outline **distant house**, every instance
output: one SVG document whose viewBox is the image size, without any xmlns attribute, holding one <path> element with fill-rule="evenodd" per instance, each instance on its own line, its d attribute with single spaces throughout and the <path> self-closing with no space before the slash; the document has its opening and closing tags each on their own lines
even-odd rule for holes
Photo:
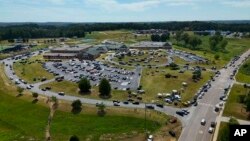
<svg viewBox="0 0 250 141">
<path fill-rule="evenodd" d="M 51 53 L 81 53 L 87 50 L 93 46 L 89 45 L 77 45 L 79 46 L 65 47 L 55 48 L 51 50 Z"/>
<path fill-rule="evenodd" d="M 128 51 L 128 47 L 126 45 L 122 44 L 118 44 L 116 45 L 111 45 L 107 46 L 107 49 L 110 51 L 123 52 L 127 52 Z"/>
<path fill-rule="evenodd" d="M 127 46 L 125 44 L 113 41 L 108 40 L 104 40 L 101 45 L 101 46 L 105 46 L 109 51 L 124 52 L 127 52 L 129 50 Z"/>
<path fill-rule="evenodd" d="M 52 60 L 63 59 L 73 59 L 77 57 L 77 54 L 75 53 L 47 53 L 43 55 L 44 59 Z"/>
<path fill-rule="evenodd" d="M 162 49 L 172 49 L 172 47 L 171 43 L 165 42 L 154 42 L 148 41 L 145 41 L 141 42 L 134 44 L 130 46 L 130 49 L 138 49 L 147 50 Z"/>
<path fill-rule="evenodd" d="M 69 47 L 69 46 L 58 48 L 51 49 L 51 52 L 50 53 L 46 53 L 43 55 L 44 59 L 52 60 L 61 59 L 73 59 L 78 57 L 78 54 L 81 54 L 85 52 L 90 48 L 93 46 L 89 45 L 77 45 L 79 46 L 75 46 Z"/>
</svg>

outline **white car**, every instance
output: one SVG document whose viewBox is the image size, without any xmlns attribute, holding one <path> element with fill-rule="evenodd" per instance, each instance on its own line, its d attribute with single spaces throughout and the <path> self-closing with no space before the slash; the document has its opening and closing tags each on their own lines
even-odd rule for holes
<svg viewBox="0 0 250 141">
<path fill-rule="evenodd" d="M 212 134 L 214 130 L 214 128 L 210 127 L 209 126 L 208 132 Z"/>
<path fill-rule="evenodd" d="M 147 139 L 147 141 L 153 141 L 153 135 L 149 135 Z"/>
<path fill-rule="evenodd" d="M 205 125 L 206 124 L 206 120 L 203 118 L 201 121 L 201 125 Z"/>
</svg>

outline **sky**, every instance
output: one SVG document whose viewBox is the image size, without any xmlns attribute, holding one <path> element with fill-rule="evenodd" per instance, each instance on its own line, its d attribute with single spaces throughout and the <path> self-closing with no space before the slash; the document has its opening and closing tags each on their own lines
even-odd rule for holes
<svg viewBox="0 0 250 141">
<path fill-rule="evenodd" d="M 140 22 L 163 21 L 188 21 L 225 20 L 250 20 L 250 0 L 0 0 L 0 22 Z"/>
</svg>

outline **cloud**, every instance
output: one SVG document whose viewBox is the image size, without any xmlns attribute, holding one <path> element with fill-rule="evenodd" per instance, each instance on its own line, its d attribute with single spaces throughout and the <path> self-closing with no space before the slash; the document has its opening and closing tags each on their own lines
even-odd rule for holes
<svg viewBox="0 0 250 141">
<path fill-rule="evenodd" d="M 122 3 L 117 0 L 85 0 L 85 4 L 86 4 L 89 6 L 99 7 L 104 8 L 104 9 L 110 11 L 116 10 L 120 10 L 139 11 L 143 11 L 147 9 L 154 8 L 155 8 L 162 5 L 162 4 L 168 6 L 173 6 L 190 5 L 194 5 L 197 3 L 206 0 L 140 0 L 133 2 L 124 2 Z"/>
<path fill-rule="evenodd" d="M 160 4 L 160 0 L 153 0 L 141 1 L 126 3 L 121 3 L 116 0 L 85 0 L 85 3 L 89 6 L 101 7 L 105 9 L 106 10 L 124 10 L 139 11 L 146 10 L 144 9 L 150 8 L 156 6 Z"/>
<path fill-rule="evenodd" d="M 228 5 L 232 7 L 250 7 L 250 0 L 225 0 L 221 2 L 223 3 L 222 4 Z"/>
</svg>

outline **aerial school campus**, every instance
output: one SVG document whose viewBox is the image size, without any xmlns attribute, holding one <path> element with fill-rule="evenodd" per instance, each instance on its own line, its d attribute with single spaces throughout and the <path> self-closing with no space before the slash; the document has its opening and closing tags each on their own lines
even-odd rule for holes
<svg viewBox="0 0 250 141">
<path fill-rule="evenodd" d="M 230 137 L 229 125 L 250 125 L 250 21 L 190 21 L 186 22 L 126 22 L 118 23 L 114 22 L 78 23 L 41 23 L 37 22 L 29 23 L 0 23 L 0 141 L 100 141 L 213 141 L 229 141 Z"/>
</svg>

